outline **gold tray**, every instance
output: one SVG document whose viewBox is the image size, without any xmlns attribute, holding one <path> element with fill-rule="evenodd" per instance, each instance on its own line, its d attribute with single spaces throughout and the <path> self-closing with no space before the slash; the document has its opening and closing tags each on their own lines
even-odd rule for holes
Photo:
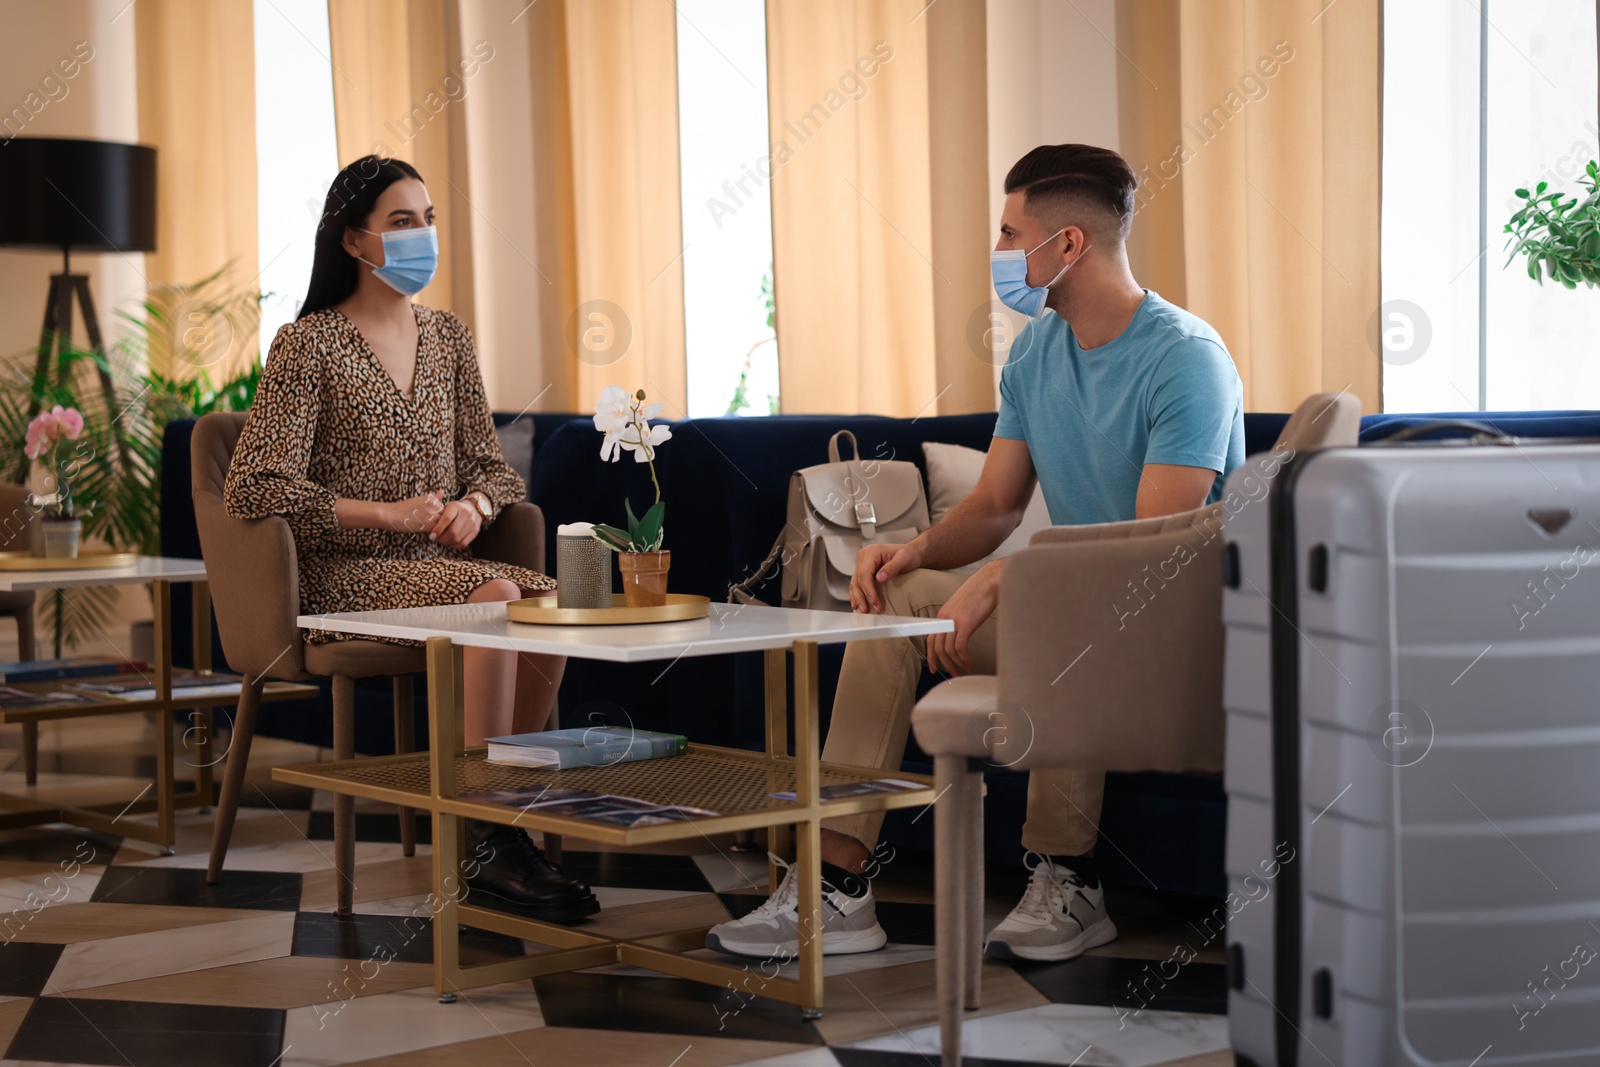
<svg viewBox="0 0 1600 1067">
<path fill-rule="evenodd" d="M 704 596 L 668 593 L 665 604 L 658 607 L 627 608 L 623 594 L 613 594 L 613 606 L 609 608 L 562 608 L 557 606 L 557 597 L 550 596 L 512 601 L 507 604 L 507 619 L 513 622 L 554 625 L 619 625 L 692 620 L 706 617 L 709 613 L 709 599 Z"/>
<path fill-rule="evenodd" d="M 80 552 L 76 558 L 63 558 L 35 557 L 27 552 L 0 552 L 0 571 L 37 571 L 91 569 L 104 569 L 134 566 L 140 557 L 137 552 L 92 551 Z"/>
</svg>

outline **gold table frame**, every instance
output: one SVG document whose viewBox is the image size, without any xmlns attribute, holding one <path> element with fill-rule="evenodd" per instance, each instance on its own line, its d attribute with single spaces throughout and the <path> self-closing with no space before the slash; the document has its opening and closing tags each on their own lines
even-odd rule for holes
<svg viewBox="0 0 1600 1067">
<path fill-rule="evenodd" d="M 766 752 L 761 753 L 691 744 L 686 756 L 604 767 L 554 771 L 487 765 L 480 749 L 465 749 L 462 710 L 462 648 L 445 636 L 427 639 L 430 752 L 273 769 L 274 780 L 431 811 L 433 818 L 433 922 L 435 987 L 443 1002 L 454 1002 L 455 993 L 491 984 L 620 963 L 715 985 L 739 983 L 745 992 L 797 1005 L 806 1019 L 820 1017 L 823 1000 L 820 830 L 823 818 L 932 804 L 937 798 L 931 777 L 895 772 L 896 778 L 922 783 L 924 788 L 822 801 L 819 794 L 824 775 L 844 781 L 881 779 L 884 770 L 821 763 L 818 730 L 818 642 L 804 639 L 764 651 Z M 465 862 L 464 819 L 470 817 L 544 832 L 547 852 L 558 858 L 562 834 L 621 848 L 767 827 L 771 851 L 784 854 L 794 844 L 799 890 L 798 979 L 768 976 L 755 969 L 683 955 L 703 947 L 707 926 L 636 938 L 612 937 L 569 926 L 536 921 L 460 902 L 461 888 L 456 875 Z M 536 784 L 553 779 L 588 789 L 597 779 L 613 781 L 612 790 L 630 796 L 629 780 L 655 779 L 657 791 L 674 776 L 688 780 L 708 769 L 770 787 L 747 786 L 739 811 L 664 825 L 623 828 L 456 798 L 471 776 Z M 460 930 L 462 924 L 532 941 L 555 950 L 514 959 L 464 966 L 460 959 Z M 795 757 L 788 756 L 788 656 L 794 659 Z M 791 803 L 766 796 L 788 784 L 796 796 Z M 769 889 L 776 886 L 776 865 L 768 863 Z M 722 783 L 722 797 L 738 790 Z"/>
<path fill-rule="evenodd" d="M 209 809 L 213 790 L 213 709 L 237 705 L 237 695 L 174 695 L 172 685 L 171 579 L 154 579 L 149 582 L 152 597 L 155 697 L 142 700 L 122 700 L 111 696 L 89 702 L 18 709 L 0 709 L 0 724 L 21 724 L 25 754 L 36 751 L 39 723 L 63 719 L 128 714 L 149 714 L 156 723 L 156 775 L 151 786 L 124 807 L 115 803 L 81 806 L 43 801 L 25 794 L 0 792 L 0 830 L 63 822 L 160 846 L 164 855 L 171 855 L 176 841 L 175 813 L 182 809 Z M 177 793 L 171 718 L 173 710 L 192 710 L 196 774 L 195 790 Z M 187 580 L 192 586 L 194 671 L 210 670 L 211 603 L 207 581 Z M 274 681 L 264 688 L 262 701 L 281 701 L 317 696 L 316 686 Z M 72 678 L 15 684 L 13 688 L 42 693 L 71 688 L 74 684 L 95 681 L 128 681 L 130 674 L 108 678 Z M 154 826 L 121 821 L 127 815 L 153 812 L 158 815 Z M 24 763 L 24 783 L 29 786 L 37 785 L 37 765 L 30 760 Z M 219 683 L 237 679 L 236 675 L 217 675 Z"/>
</svg>

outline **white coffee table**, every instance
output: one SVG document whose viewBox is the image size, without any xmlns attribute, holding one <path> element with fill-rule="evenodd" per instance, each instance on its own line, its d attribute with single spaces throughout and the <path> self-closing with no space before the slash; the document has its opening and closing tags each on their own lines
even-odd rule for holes
<svg viewBox="0 0 1600 1067">
<path fill-rule="evenodd" d="M 821 930 L 820 826 L 824 818 L 933 803 L 932 780 L 894 771 L 821 763 L 818 749 L 818 645 L 865 639 L 902 639 L 954 630 L 947 620 L 714 604 L 706 619 L 659 624 L 600 627 L 510 623 L 501 604 L 466 604 L 414 609 L 300 616 L 300 626 L 364 636 L 404 638 L 427 643 L 431 752 L 274 769 L 274 779 L 433 812 L 435 985 L 443 1001 L 453 1001 L 455 992 L 495 983 L 615 963 L 646 968 L 793 1003 L 812 1019 L 821 1013 L 823 991 L 821 936 L 801 937 L 798 980 L 769 977 L 761 970 L 683 955 L 704 946 L 705 927 L 634 939 L 611 937 L 574 927 L 537 922 L 460 902 L 459 871 L 464 860 L 463 818 L 472 817 L 544 832 L 548 848 L 559 850 L 559 834 L 623 848 L 767 827 L 774 852 L 788 849 L 789 826 L 795 828 L 802 930 Z M 766 653 L 766 752 L 760 753 L 694 744 L 679 757 L 600 767 L 553 771 L 486 764 L 482 749 L 465 750 L 461 707 L 461 653 L 468 646 L 628 663 L 752 651 Z M 625 828 L 455 798 L 458 793 L 545 784 L 579 788 L 719 812 L 717 816 L 645 827 Z M 462 967 L 459 955 L 460 923 L 550 945 L 556 950 L 512 960 Z M 889 776 L 922 782 L 922 789 L 822 801 L 822 785 L 880 779 Z M 795 757 L 788 754 L 788 652 L 794 656 Z M 793 791 L 793 802 L 773 798 L 779 791 Z"/>
<path fill-rule="evenodd" d="M 0 591 L 32 591 L 47 593 L 75 587 L 145 585 L 151 589 L 155 659 L 145 681 L 157 691 L 151 699 L 128 700 L 106 697 L 92 701 L 0 710 L 0 724 L 20 723 L 23 733 L 25 787 L 37 786 L 36 752 L 39 723 L 61 719 L 122 714 L 147 714 L 156 724 L 156 779 L 130 804 L 62 804 L 25 793 L 0 793 L 0 828 L 64 822 L 157 844 L 169 855 L 175 840 L 175 811 L 181 808 L 207 808 L 211 804 L 213 767 L 221 757 L 212 754 L 212 708 L 237 705 L 237 696 L 187 696 L 172 691 L 171 584 L 192 582 L 194 671 L 210 670 L 210 602 L 206 568 L 203 560 L 142 556 L 126 566 L 75 569 L 0 570 Z M 196 787 L 193 793 L 176 794 L 171 712 L 181 709 L 189 710 L 195 755 Z M 70 689 L 78 683 L 136 680 L 139 675 L 120 675 L 113 678 L 77 678 L 17 684 L 13 687 L 43 694 Z M 273 681 L 263 691 L 264 702 L 316 697 L 315 686 Z M 154 826 L 124 820 L 125 815 L 155 811 Z M 236 680 L 237 676 L 218 675 L 218 681 Z"/>
</svg>

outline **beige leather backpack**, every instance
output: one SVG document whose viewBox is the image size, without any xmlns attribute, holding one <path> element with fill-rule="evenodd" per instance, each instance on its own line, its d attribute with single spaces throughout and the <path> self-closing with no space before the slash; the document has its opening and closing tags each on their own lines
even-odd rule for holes
<svg viewBox="0 0 1600 1067">
<path fill-rule="evenodd" d="M 786 522 L 766 560 L 750 578 L 730 588 L 729 603 L 759 604 L 752 591 L 781 563 L 781 605 L 787 607 L 850 611 L 849 587 L 859 550 L 874 541 L 895 545 L 909 541 L 931 525 L 921 473 L 912 461 L 862 459 L 854 433 L 842 429 L 829 439 L 828 462 L 798 470 L 791 476 Z M 840 460 L 839 439 L 849 439 L 852 459 Z"/>
</svg>

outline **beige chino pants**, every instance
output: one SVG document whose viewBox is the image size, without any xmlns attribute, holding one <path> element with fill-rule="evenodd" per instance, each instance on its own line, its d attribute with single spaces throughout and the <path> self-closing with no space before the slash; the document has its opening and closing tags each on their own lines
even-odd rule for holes
<svg viewBox="0 0 1600 1067">
<path fill-rule="evenodd" d="M 897 770 L 903 760 L 919 672 L 925 669 L 925 638 L 917 637 L 850 642 L 846 650 L 822 758 L 826 762 Z M 1083 855 L 1094 851 L 1103 797 L 1104 773 L 1038 769 L 1031 771 L 1022 844 L 1029 850 L 1050 855 Z M 882 590 L 884 614 L 933 618 L 968 577 L 951 572 L 923 569 L 895 577 Z M 968 647 L 975 674 L 996 673 L 999 610 L 972 635 Z M 856 838 L 870 850 L 875 847 L 884 815 L 878 812 L 827 820 L 824 827 Z"/>
</svg>

